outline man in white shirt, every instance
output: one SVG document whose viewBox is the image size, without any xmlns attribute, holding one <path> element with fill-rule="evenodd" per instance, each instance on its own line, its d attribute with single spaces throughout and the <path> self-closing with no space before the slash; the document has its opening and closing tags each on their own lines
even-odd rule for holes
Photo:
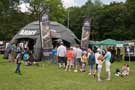
<svg viewBox="0 0 135 90">
<path fill-rule="evenodd" d="M 63 42 L 61 42 L 59 47 L 57 48 L 57 52 L 58 60 L 59 68 L 63 67 L 62 66 L 62 64 L 65 69 L 66 60 L 65 58 L 66 56 L 66 48 L 63 44 Z"/>
<path fill-rule="evenodd" d="M 82 52 L 83 54 L 82 50 L 81 50 L 79 45 L 77 45 L 76 50 L 76 57 L 75 57 L 76 59 L 75 63 L 76 61 L 76 70 L 75 68 L 74 72 L 78 72 L 78 68 L 81 69 L 82 63 L 81 62 Z"/>
</svg>

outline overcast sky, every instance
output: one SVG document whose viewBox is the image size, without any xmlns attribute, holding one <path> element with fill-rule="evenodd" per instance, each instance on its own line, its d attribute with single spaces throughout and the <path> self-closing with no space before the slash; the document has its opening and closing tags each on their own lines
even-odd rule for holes
<svg viewBox="0 0 135 90">
<path fill-rule="evenodd" d="M 87 1 L 88 0 L 62 0 L 64 7 L 67 8 L 73 6 L 80 6 L 84 5 Z M 21 11 L 24 12 L 29 12 L 28 8 L 26 7 L 29 7 L 29 3 L 22 3 L 22 4 L 18 6 Z M 127 0 L 99 0 L 105 4 L 109 4 L 109 3 L 114 1 L 117 2 L 124 2 Z M 28 0 L 24 0 L 25 1 L 29 2 L 28 1 Z M 24 1 L 22 0 L 20 0 L 22 1 Z"/>
<path fill-rule="evenodd" d="M 64 7 L 65 7 L 68 8 L 66 7 L 76 6 L 80 6 L 84 4 L 86 4 L 84 3 L 88 0 L 62 0 L 62 1 L 64 5 Z M 109 4 L 109 3 L 114 1 L 117 2 L 125 2 L 127 0 L 99 0 L 105 4 Z"/>
</svg>

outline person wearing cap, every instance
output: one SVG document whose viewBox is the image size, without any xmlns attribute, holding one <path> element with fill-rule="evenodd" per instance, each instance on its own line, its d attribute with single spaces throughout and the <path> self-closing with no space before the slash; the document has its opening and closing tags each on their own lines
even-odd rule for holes
<svg viewBox="0 0 135 90">
<path fill-rule="evenodd" d="M 96 53 L 95 54 L 96 63 L 97 77 L 98 81 L 101 82 L 102 81 L 101 78 L 102 66 L 104 57 L 103 56 L 101 52 L 102 52 L 102 50 L 98 48 Z"/>
<path fill-rule="evenodd" d="M 57 49 L 57 54 L 59 67 L 60 68 L 63 66 L 65 69 L 66 61 L 65 59 L 66 55 L 66 48 L 63 44 L 63 42 L 60 42 L 60 45 Z"/>
</svg>

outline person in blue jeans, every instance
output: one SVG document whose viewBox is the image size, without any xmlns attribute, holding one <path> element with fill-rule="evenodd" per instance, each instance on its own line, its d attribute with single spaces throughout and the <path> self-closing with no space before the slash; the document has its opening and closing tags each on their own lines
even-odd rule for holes
<svg viewBox="0 0 135 90">
<path fill-rule="evenodd" d="M 88 59 L 88 63 L 90 67 L 89 75 L 92 75 L 90 74 L 95 75 L 94 69 L 95 59 L 95 54 L 90 48 Z"/>
<path fill-rule="evenodd" d="M 56 47 L 52 49 L 52 59 L 51 63 L 54 64 L 56 63 L 57 55 L 57 47 Z"/>
<path fill-rule="evenodd" d="M 21 62 L 21 52 L 19 52 L 17 53 L 16 62 L 16 69 L 15 73 L 21 74 L 20 68 Z"/>
</svg>

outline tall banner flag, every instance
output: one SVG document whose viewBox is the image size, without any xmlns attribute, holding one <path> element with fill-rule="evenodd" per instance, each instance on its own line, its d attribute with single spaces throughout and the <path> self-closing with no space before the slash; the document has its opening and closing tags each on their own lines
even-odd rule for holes
<svg viewBox="0 0 135 90">
<path fill-rule="evenodd" d="M 42 49 L 43 53 L 43 56 L 47 57 L 45 56 L 49 57 L 52 49 L 52 41 L 51 34 L 50 23 L 48 15 L 48 13 L 46 10 L 45 15 L 44 13 L 41 19 L 40 25 L 41 29 L 41 35 L 42 43 L 42 47 L 43 51 Z"/>
<path fill-rule="evenodd" d="M 88 18 L 87 17 L 84 21 L 84 23 L 82 29 L 81 43 L 81 48 L 85 50 L 88 48 L 89 39 L 91 26 L 91 20 Z"/>
</svg>

